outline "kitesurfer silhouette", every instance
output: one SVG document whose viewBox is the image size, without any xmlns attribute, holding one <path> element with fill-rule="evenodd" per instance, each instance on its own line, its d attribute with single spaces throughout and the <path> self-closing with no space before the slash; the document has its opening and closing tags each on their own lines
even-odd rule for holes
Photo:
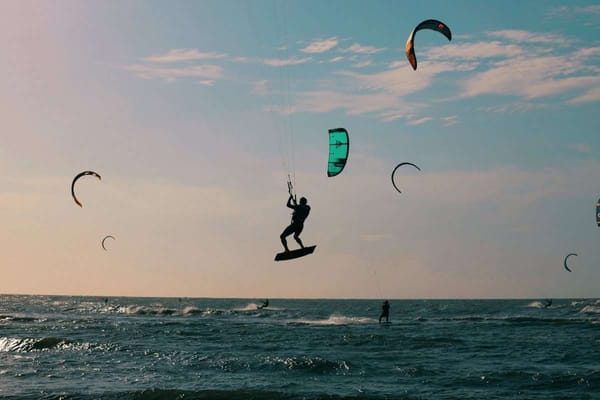
<svg viewBox="0 0 600 400">
<path fill-rule="evenodd" d="M 381 323 L 382 318 L 386 317 L 386 322 L 389 322 L 389 312 L 390 306 L 388 300 L 385 300 L 383 304 L 382 305 L 382 312 L 379 318 L 379 323 Z"/>
<path fill-rule="evenodd" d="M 286 252 L 290 251 L 288 247 L 286 237 L 294 233 L 294 238 L 301 248 L 305 248 L 299 236 L 303 230 L 304 222 L 308 216 L 311 208 L 307 203 L 307 199 L 305 197 L 301 197 L 299 204 L 297 202 L 291 191 L 291 186 L 289 186 L 289 191 L 290 195 L 288 200 L 286 206 L 294 210 L 292 216 L 290 225 L 286 227 L 280 236 L 280 238 Z"/>
<path fill-rule="evenodd" d="M 546 299 L 546 304 L 544 304 L 544 308 L 547 308 L 551 306 L 552 304 L 552 299 L 548 299 L 547 301 Z"/>
</svg>

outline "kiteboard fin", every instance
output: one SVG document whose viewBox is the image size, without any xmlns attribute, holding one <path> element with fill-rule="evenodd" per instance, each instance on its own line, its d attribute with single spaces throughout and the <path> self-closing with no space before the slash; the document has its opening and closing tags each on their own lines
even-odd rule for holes
<svg viewBox="0 0 600 400">
<path fill-rule="evenodd" d="M 285 252 L 277 253 L 274 260 L 277 261 L 281 261 L 293 259 L 305 256 L 314 252 L 316 245 L 314 246 L 310 246 Z"/>
</svg>

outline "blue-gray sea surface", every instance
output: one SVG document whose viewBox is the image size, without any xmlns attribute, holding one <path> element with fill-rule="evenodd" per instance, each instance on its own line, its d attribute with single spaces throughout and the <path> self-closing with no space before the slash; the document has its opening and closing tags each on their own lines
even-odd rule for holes
<svg viewBox="0 0 600 400">
<path fill-rule="evenodd" d="M 260 300 L 226 299 L 116 298 L 75 297 L 0 295 L 0 397 L 10 399 L 403 399 L 600 399 L 600 301 L 595 299 L 561 299 L 544 309 L 542 300 L 391 300 L 391 325 L 377 324 L 382 302 L 373 300 L 297 300 L 271 299 L 269 308 L 258 310 Z"/>
</svg>

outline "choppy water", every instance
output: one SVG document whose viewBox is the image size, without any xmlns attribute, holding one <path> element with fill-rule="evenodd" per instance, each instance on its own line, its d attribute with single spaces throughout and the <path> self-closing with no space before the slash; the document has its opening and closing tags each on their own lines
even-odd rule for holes
<svg viewBox="0 0 600 400">
<path fill-rule="evenodd" d="M 461 300 L 447 301 L 401 300 L 391 301 L 391 326 L 378 325 L 380 302 L 371 300 L 271 300 L 269 309 L 257 310 L 258 300 L 226 299 L 109 298 L 107 305 L 101 297 L 0 296 L 0 397 L 9 399 L 52 398 L 83 399 L 498 399 L 600 399 L 600 300 L 556 300 L 548 309 L 535 300 Z"/>
</svg>

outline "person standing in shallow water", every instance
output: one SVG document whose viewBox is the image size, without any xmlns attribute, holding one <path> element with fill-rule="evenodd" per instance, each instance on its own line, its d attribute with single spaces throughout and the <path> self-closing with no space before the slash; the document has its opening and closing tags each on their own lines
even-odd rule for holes
<svg viewBox="0 0 600 400">
<path fill-rule="evenodd" d="M 308 216 L 311 209 L 307 203 L 307 199 L 305 197 L 301 197 L 299 205 L 290 192 L 290 196 L 287 202 L 286 206 L 294 210 L 292 215 L 291 224 L 287 227 L 284 230 L 280 236 L 281 241 L 286 252 L 289 252 L 286 237 L 294 233 L 294 238 L 301 248 L 305 248 L 299 236 L 303 230 L 304 222 Z"/>
<path fill-rule="evenodd" d="M 388 300 L 385 300 L 383 304 L 382 305 L 382 312 L 379 318 L 379 323 L 381 323 L 382 318 L 384 318 L 385 316 L 386 321 L 384 322 L 389 322 L 389 312 L 390 306 Z"/>
</svg>

